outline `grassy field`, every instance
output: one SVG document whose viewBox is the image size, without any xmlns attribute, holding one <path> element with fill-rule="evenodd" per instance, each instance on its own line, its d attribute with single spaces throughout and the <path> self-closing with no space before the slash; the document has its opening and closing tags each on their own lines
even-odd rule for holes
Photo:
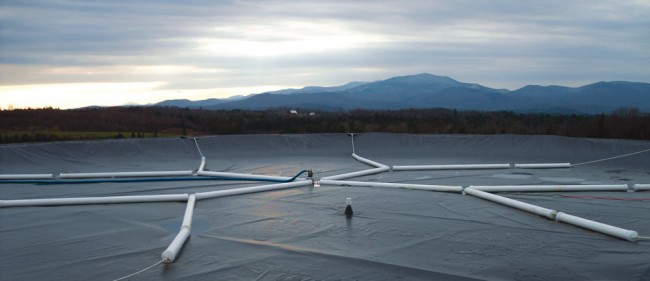
<svg viewBox="0 0 650 281">
<path fill-rule="evenodd" d="M 153 138 L 158 137 L 162 138 L 169 137 L 178 137 L 182 136 L 178 134 L 162 133 L 148 133 L 126 132 L 113 132 L 91 131 L 49 131 L 38 130 L 34 131 L 0 131 L 0 143 L 33 142 L 55 141 L 72 140 L 83 140 L 106 139 L 137 138 Z"/>
</svg>

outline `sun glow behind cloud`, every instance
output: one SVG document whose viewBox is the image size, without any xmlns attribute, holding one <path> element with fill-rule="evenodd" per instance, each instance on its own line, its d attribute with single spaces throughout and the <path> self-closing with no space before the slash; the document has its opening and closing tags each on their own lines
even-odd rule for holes
<svg viewBox="0 0 650 281">
<path fill-rule="evenodd" d="M 218 56 L 253 57 L 257 58 L 264 57 L 270 57 L 291 56 L 307 54 L 314 54 L 359 48 L 388 41 L 383 36 L 356 31 L 336 23 L 312 23 L 304 21 L 283 21 L 269 24 L 254 24 L 231 26 L 220 26 L 213 29 L 214 37 L 196 39 L 199 51 L 204 51 L 207 55 Z"/>
<path fill-rule="evenodd" d="M 4 86 L 0 87 L 1 104 L 4 108 L 13 107 L 21 108 L 24 107 L 41 107 L 72 108 L 93 105 L 120 105 L 132 103 L 138 103 L 146 100 L 150 90 L 154 89 L 162 84 L 161 82 L 136 82 L 134 83 L 81 83 L 59 84 L 46 84 L 14 86 Z"/>
<path fill-rule="evenodd" d="M 191 99 L 225 98 L 234 95 L 246 95 L 252 93 L 259 93 L 291 87 L 284 85 L 268 85 L 248 87 L 237 87 L 206 89 L 186 90 L 181 91 L 164 89 L 165 82 L 129 82 L 127 83 L 79 83 L 57 84 L 47 84 L 16 86 L 0 86 L 0 109 L 19 108 L 38 108 L 49 107 L 67 109 L 96 105 L 100 106 L 143 105 L 169 99 L 177 99 L 181 97 Z"/>
</svg>

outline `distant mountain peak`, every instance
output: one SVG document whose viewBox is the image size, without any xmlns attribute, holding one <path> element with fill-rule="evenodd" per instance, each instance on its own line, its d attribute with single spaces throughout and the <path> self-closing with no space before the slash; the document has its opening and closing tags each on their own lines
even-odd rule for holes
<svg viewBox="0 0 650 281">
<path fill-rule="evenodd" d="M 213 99 L 202 101 L 175 100 L 162 102 L 157 105 L 188 107 L 202 107 L 206 109 L 265 109 L 277 107 L 305 108 L 327 110 L 374 109 L 391 110 L 409 108 L 452 108 L 461 110 L 534 112 L 578 114 L 595 114 L 613 111 L 623 107 L 635 107 L 644 112 L 650 112 L 650 83 L 617 81 L 613 82 L 600 82 L 578 87 L 528 85 L 514 91 L 486 87 L 479 84 L 460 82 L 449 77 L 434 75 L 427 73 L 413 75 L 400 76 L 373 82 L 353 82 L 339 86 L 331 87 L 310 86 L 299 89 L 288 89 L 260 94 L 254 94 L 238 99 Z"/>
<path fill-rule="evenodd" d="M 446 76 L 439 76 L 427 73 L 421 73 L 421 74 L 402 76 L 394 77 L 383 81 L 391 82 L 398 81 L 404 83 L 439 83 L 454 84 L 461 83 L 451 78 Z"/>
</svg>

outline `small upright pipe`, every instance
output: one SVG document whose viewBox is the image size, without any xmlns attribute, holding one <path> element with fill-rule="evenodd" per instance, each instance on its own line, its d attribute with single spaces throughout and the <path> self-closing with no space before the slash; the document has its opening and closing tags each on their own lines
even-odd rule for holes
<svg viewBox="0 0 650 281">
<path fill-rule="evenodd" d="M 344 212 L 345 215 L 348 219 L 352 217 L 354 212 L 353 211 L 351 204 L 352 198 L 348 197 L 347 199 L 346 197 L 346 208 Z"/>
</svg>

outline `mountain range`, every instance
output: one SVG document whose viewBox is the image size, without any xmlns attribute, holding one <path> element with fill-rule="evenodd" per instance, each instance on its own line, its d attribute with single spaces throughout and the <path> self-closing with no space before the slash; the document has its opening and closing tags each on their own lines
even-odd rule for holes
<svg viewBox="0 0 650 281">
<path fill-rule="evenodd" d="M 579 87 L 549 86 L 528 85 L 514 91 L 490 88 L 477 84 L 460 82 L 448 77 L 428 74 L 402 76 L 374 82 L 352 82 L 341 86 L 331 87 L 322 87 L 312 86 L 299 89 L 288 89 L 245 96 L 239 96 L 226 99 L 210 99 L 197 101 L 183 100 L 169 100 L 154 104 L 158 106 L 171 106 L 210 109 L 240 109 L 259 110 L 278 107 L 324 110 L 330 111 L 360 109 L 450 108 L 461 110 L 496 111 L 502 110 L 529 113 L 594 114 L 609 113 L 620 108 L 635 108 L 645 112 L 650 112 L 650 83 L 617 81 L 613 82 L 599 82 Z"/>
</svg>

